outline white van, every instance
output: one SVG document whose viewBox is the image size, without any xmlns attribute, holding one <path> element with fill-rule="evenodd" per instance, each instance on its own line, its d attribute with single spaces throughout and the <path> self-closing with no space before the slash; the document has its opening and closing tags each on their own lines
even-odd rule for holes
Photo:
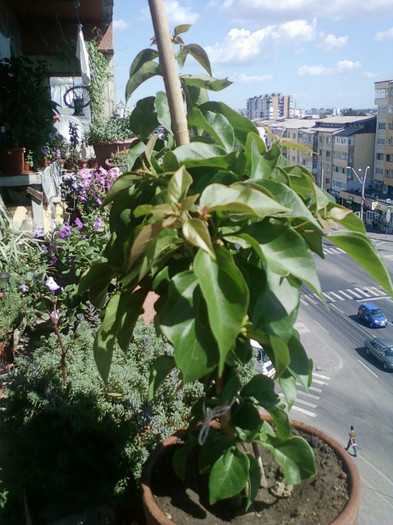
<svg viewBox="0 0 393 525">
<path fill-rule="evenodd" d="M 265 375 L 271 379 L 275 374 L 275 369 L 272 362 L 268 356 L 264 351 L 262 347 L 256 340 L 250 339 L 251 346 L 255 350 L 257 355 L 256 372 Z"/>
</svg>

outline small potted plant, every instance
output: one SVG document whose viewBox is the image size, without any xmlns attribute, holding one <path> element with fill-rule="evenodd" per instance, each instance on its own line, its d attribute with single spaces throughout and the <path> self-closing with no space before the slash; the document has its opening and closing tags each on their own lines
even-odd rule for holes
<svg viewBox="0 0 393 525">
<path fill-rule="evenodd" d="M 112 157 L 112 155 L 128 150 L 135 139 L 128 117 L 119 115 L 115 110 L 109 118 L 100 117 L 96 117 L 88 129 L 86 139 L 89 144 L 93 146 L 95 153 L 98 166 L 107 167 L 106 160 Z"/>
<path fill-rule="evenodd" d="M 312 366 L 294 326 L 299 310 L 301 287 L 305 284 L 324 301 L 313 255 L 323 256 L 322 240 L 327 239 L 345 251 L 360 264 L 392 295 L 393 289 L 389 275 L 376 248 L 365 234 L 364 223 L 315 184 L 312 174 L 300 166 L 286 166 L 279 143 L 265 144 L 253 123 L 223 103 L 208 101 L 207 90 L 217 91 L 230 83 L 212 77 L 208 57 L 198 45 L 184 45 L 179 35 L 190 26 L 178 26 L 173 35 L 173 42 L 182 46 L 176 56 L 181 67 L 189 53 L 206 69 L 207 75 L 182 75 L 173 82 L 165 78 L 167 90 L 181 85 L 188 115 L 182 114 L 183 106 L 181 92 L 177 111 L 167 100 L 175 100 L 162 92 L 138 102 L 131 117 L 134 133 L 140 137 L 131 149 L 127 159 L 133 168 L 116 179 L 103 204 L 111 205 L 110 218 L 111 236 L 102 259 L 82 277 L 79 292 L 89 291 L 91 301 L 98 307 L 103 307 L 102 323 L 93 346 L 96 362 L 104 381 L 108 380 L 115 340 L 125 352 L 132 338 L 133 329 L 149 293 L 157 294 L 155 328 L 173 345 L 173 354 L 158 358 L 151 376 L 151 396 L 173 368 L 179 370 L 183 385 L 197 380 L 203 385 L 204 394 L 193 407 L 187 433 L 176 437 L 177 445 L 172 464 L 177 475 L 184 480 L 188 467 L 188 459 L 196 450 L 200 471 L 194 474 L 206 480 L 210 505 L 223 500 L 237 513 L 249 509 L 263 480 L 262 449 L 271 451 L 288 484 L 293 485 L 315 474 L 315 460 L 310 443 L 302 437 L 292 435 L 288 411 L 295 399 L 297 381 L 307 389 L 311 382 Z M 139 85 L 141 79 L 161 73 L 160 61 L 171 60 L 161 50 L 145 49 L 134 59 L 127 88 L 128 97 Z M 244 384 L 240 375 L 241 365 L 255 359 L 250 342 L 251 338 L 259 343 L 273 362 L 276 372 L 274 379 L 257 374 Z M 151 464 L 143 482 L 144 502 L 148 523 L 171 523 L 155 503 L 151 493 Z M 354 508 L 344 510 L 346 523 L 355 523 L 360 490 L 357 484 Z M 285 398 L 284 404 L 274 389 L 278 380 Z M 168 132 L 161 137 L 154 133 L 160 124 Z M 261 419 L 261 409 L 270 415 L 270 420 Z M 156 35 L 159 47 L 163 34 Z"/>
<path fill-rule="evenodd" d="M 0 151 L 0 169 L 9 173 L 22 173 L 24 162 L 24 149 L 29 150 L 37 161 L 42 156 L 41 149 L 48 141 L 51 133 L 55 131 L 53 118 L 55 114 L 55 103 L 51 101 L 45 64 L 41 62 L 33 62 L 29 57 L 15 57 L 8 59 L 0 60 L 0 125 L 4 130 L 5 145 Z M 6 161 L 15 156 L 18 161 L 18 165 L 12 168 L 7 167 Z"/>
</svg>

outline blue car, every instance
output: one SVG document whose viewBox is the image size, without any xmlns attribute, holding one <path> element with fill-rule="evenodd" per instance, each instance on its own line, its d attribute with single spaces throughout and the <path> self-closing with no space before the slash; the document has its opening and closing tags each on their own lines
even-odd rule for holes
<svg viewBox="0 0 393 525">
<path fill-rule="evenodd" d="M 378 306 L 371 302 L 366 302 L 361 304 L 358 310 L 358 318 L 367 324 L 370 328 L 379 328 L 386 327 L 388 323 L 386 316 Z"/>
</svg>

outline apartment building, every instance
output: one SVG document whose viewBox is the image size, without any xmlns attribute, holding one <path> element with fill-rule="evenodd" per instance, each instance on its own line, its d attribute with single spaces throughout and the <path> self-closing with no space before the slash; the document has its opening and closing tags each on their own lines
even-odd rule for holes
<svg viewBox="0 0 393 525">
<path fill-rule="evenodd" d="M 276 120 L 280 118 L 288 118 L 292 117 L 294 113 L 293 104 L 293 97 L 284 95 L 280 93 L 273 93 L 252 97 L 247 100 L 246 116 L 252 120 L 259 119 L 272 120 Z"/>
<path fill-rule="evenodd" d="M 267 127 L 275 135 L 306 147 L 310 151 L 301 151 L 288 146 L 283 149 L 283 154 L 286 158 L 289 166 L 298 164 L 306 167 L 313 175 L 318 185 L 339 197 L 341 192 L 356 191 L 360 189 L 360 183 L 349 167 L 365 170 L 368 165 L 367 175 L 370 181 L 367 185 L 372 185 L 376 120 L 376 116 L 358 117 L 347 117 L 336 116 L 320 119 L 292 119 L 276 122 L 265 121 L 257 123 Z"/>
<path fill-rule="evenodd" d="M 377 116 L 375 146 L 375 163 L 374 182 L 373 187 L 377 190 L 382 190 L 387 195 L 393 195 L 393 80 L 375 82 L 375 103 L 377 106 Z"/>
</svg>

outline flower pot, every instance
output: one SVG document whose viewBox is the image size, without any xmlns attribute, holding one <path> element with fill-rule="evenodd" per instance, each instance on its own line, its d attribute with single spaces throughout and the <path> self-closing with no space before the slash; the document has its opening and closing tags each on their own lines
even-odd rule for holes
<svg viewBox="0 0 393 525">
<path fill-rule="evenodd" d="M 7 148 L 5 149 L 0 149 L 0 171 L 5 175 L 17 175 L 23 173 L 24 163 L 24 156 L 25 148 Z"/>
<path fill-rule="evenodd" d="M 106 159 L 111 158 L 111 156 L 120 152 L 124 152 L 128 150 L 133 142 L 138 139 L 134 138 L 113 142 L 92 143 L 94 149 L 98 166 L 101 166 L 105 168 L 109 167 L 106 162 Z"/>
<path fill-rule="evenodd" d="M 309 435 L 311 439 L 319 438 L 324 445 L 328 445 L 334 452 L 342 466 L 342 475 L 346 476 L 348 489 L 348 500 L 337 516 L 332 515 L 330 525 L 356 525 L 357 523 L 360 498 L 360 477 L 354 462 L 341 445 L 324 433 L 315 428 L 296 421 L 291 421 L 293 429 Z M 153 492 L 154 482 L 154 475 L 157 464 L 170 451 L 172 447 L 178 446 L 181 439 L 184 438 L 186 431 L 182 430 L 171 436 L 162 442 L 153 452 L 144 466 L 141 485 L 143 506 L 147 525 L 173 525 L 175 521 L 170 520 L 164 512 L 159 508 Z M 260 521 L 263 524 L 263 511 L 259 511 Z M 270 417 L 262 416 L 262 418 L 270 422 Z M 190 494 L 187 490 L 187 498 Z M 192 522 L 192 516 L 189 521 Z"/>
</svg>

